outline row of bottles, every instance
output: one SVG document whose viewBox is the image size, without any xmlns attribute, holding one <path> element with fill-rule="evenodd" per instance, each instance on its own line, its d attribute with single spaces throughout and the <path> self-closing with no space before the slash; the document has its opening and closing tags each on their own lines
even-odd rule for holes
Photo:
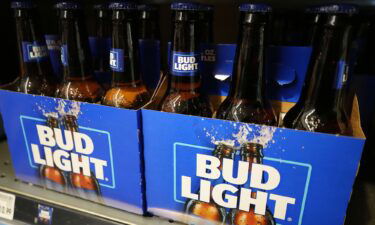
<svg viewBox="0 0 375 225">
<path fill-rule="evenodd" d="M 284 126 L 289 128 L 345 135 L 350 135 L 351 131 L 348 112 L 351 108 L 351 102 L 353 98 L 348 91 L 348 85 L 350 69 L 349 56 L 350 45 L 352 40 L 352 16 L 357 13 L 357 6 L 344 4 L 322 6 L 308 9 L 315 17 L 315 24 L 311 25 L 311 40 L 313 49 L 304 86 L 299 101 L 286 115 L 284 121 Z M 215 118 L 244 122 L 277 126 L 277 119 L 275 113 L 265 95 L 265 50 L 267 45 L 268 21 L 272 10 L 270 6 L 263 4 L 241 4 L 240 9 L 240 26 L 234 65 L 229 94 L 216 112 Z M 182 3 L 174 3 L 171 8 L 175 10 L 173 24 L 172 56 L 169 74 L 169 84 L 168 91 L 159 108 L 163 111 L 208 117 L 212 116 L 211 106 L 206 96 L 202 95 L 199 66 L 199 25 L 197 17 L 198 5 Z"/>
<path fill-rule="evenodd" d="M 58 10 L 61 45 L 61 62 L 63 66 L 63 81 L 58 84 L 52 78 L 47 48 L 38 28 L 33 2 L 26 0 L 11 2 L 15 15 L 19 54 L 21 61 L 21 75 L 18 81 L 10 85 L 24 93 L 55 96 L 60 98 L 101 104 L 131 109 L 139 109 L 150 100 L 150 92 L 143 82 L 139 60 L 138 29 L 138 8 L 135 3 L 127 1 L 112 2 L 108 6 L 112 14 L 111 39 L 111 46 L 108 63 L 97 62 L 97 67 L 106 64 L 112 69 L 112 86 L 106 90 L 94 79 L 88 42 L 81 5 L 73 1 L 61 1 L 54 6 Z M 285 116 L 284 126 L 304 130 L 346 135 L 350 135 L 349 117 L 350 105 L 353 95 L 347 91 L 350 71 L 349 53 L 353 30 L 352 18 L 357 12 L 356 5 L 336 4 L 309 8 L 309 15 L 314 18 L 313 23 L 309 24 L 310 38 L 313 49 L 301 97 L 298 102 Z M 265 50 L 268 45 L 269 23 L 272 8 L 265 4 L 255 4 L 245 3 L 240 6 L 240 26 L 229 95 L 214 114 L 216 118 L 235 121 L 276 126 L 279 124 L 273 108 L 265 95 Z M 171 3 L 172 17 L 172 33 L 170 63 L 167 74 L 169 79 L 168 90 L 159 107 L 161 111 L 208 117 L 214 115 L 211 104 L 201 90 L 201 43 L 212 42 L 212 7 L 194 3 Z M 157 23 L 149 23 L 149 27 L 141 32 L 145 38 L 159 38 Z M 102 7 L 96 6 L 100 23 L 104 23 L 105 12 Z M 98 25 L 98 37 L 107 32 L 104 25 Z M 142 18 L 152 18 L 148 21 L 155 20 L 155 14 L 142 13 Z"/>
<path fill-rule="evenodd" d="M 150 94 L 146 87 L 142 82 L 139 61 L 139 52 L 137 26 L 137 4 L 130 2 L 113 2 L 108 7 L 112 12 L 112 27 L 111 50 L 108 56 L 108 65 L 112 71 L 112 83 L 106 92 L 102 86 L 94 79 L 87 33 L 81 6 L 78 2 L 70 1 L 62 1 L 54 5 L 58 12 L 59 20 L 58 26 L 60 31 L 61 49 L 61 62 L 63 69 L 63 81 L 58 83 L 52 74 L 51 66 L 45 41 L 40 31 L 35 10 L 35 4 L 31 1 L 13 1 L 11 6 L 14 10 L 16 25 L 21 72 L 18 80 L 2 88 L 16 90 L 24 93 L 57 97 L 67 99 L 93 103 L 102 103 L 108 105 L 133 109 L 139 108 L 149 100 Z M 107 63 L 99 61 L 94 63 L 96 70 L 104 69 L 103 65 Z M 99 26 L 98 35 L 104 35 L 106 26 Z M 144 36 L 149 36 L 149 32 L 143 30 Z M 143 21 L 144 25 L 148 26 L 147 22 Z M 104 11 L 98 14 L 104 15 Z M 151 25 L 152 30 L 156 28 Z"/>
</svg>

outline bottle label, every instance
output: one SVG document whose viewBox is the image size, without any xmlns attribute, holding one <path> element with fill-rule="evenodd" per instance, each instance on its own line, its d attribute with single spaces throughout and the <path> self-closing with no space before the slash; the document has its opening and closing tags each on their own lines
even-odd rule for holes
<svg viewBox="0 0 375 225">
<path fill-rule="evenodd" d="M 64 66 L 68 66 L 68 54 L 67 45 L 65 44 L 61 46 L 61 61 L 63 65 Z"/>
<path fill-rule="evenodd" d="M 40 42 L 22 42 L 23 58 L 24 62 L 39 62 L 47 59 L 48 55 L 48 50 L 46 45 Z"/>
<path fill-rule="evenodd" d="M 173 52 L 172 63 L 172 72 L 171 70 L 172 75 L 177 76 L 197 76 L 198 74 L 198 67 L 200 54 L 198 54 L 195 52 Z"/>
<path fill-rule="evenodd" d="M 336 75 L 334 84 L 334 88 L 337 89 L 341 89 L 346 82 L 347 80 L 348 71 L 347 70 L 347 65 L 345 61 L 341 60 L 340 60 L 337 65 L 336 71 Z"/>
<path fill-rule="evenodd" d="M 110 52 L 110 66 L 112 70 L 112 71 L 119 72 L 124 72 L 124 50 L 122 49 L 112 48 Z"/>
</svg>

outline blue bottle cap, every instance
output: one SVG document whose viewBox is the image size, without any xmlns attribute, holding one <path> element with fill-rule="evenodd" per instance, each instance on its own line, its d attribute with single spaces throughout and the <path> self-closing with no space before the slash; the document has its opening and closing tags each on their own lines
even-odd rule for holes
<svg viewBox="0 0 375 225">
<path fill-rule="evenodd" d="M 114 10 L 136 10 L 137 8 L 137 4 L 133 2 L 129 1 L 114 1 L 110 3 L 109 4 L 108 8 Z"/>
<path fill-rule="evenodd" d="M 201 5 L 196 3 L 188 2 L 175 2 L 171 4 L 171 9 L 174 10 L 179 10 L 190 11 L 194 11 L 201 10 Z"/>
<path fill-rule="evenodd" d="M 324 5 L 313 7 L 312 6 L 310 10 L 308 7 L 307 11 L 313 13 L 335 14 L 353 14 L 358 13 L 358 6 L 357 6 L 353 4 L 330 4 L 328 5 Z"/>
<path fill-rule="evenodd" d="M 29 0 L 20 0 L 18 1 L 12 1 L 11 4 L 11 8 L 16 9 L 28 9 L 35 8 L 35 6 L 34 2 L 33 2 Z"/>
<path fill-rule="evenodd" d="M 211 11 L 215 8 L 213 7 L 215 6 L 206 4 L 201 4 L 201 10 L 204 11 Z"/>
<path fill-rule="evenodd" d="M 73 9 L 71 10 L 81 9 L 82 7 L 80 3 L 76 1 L 61 1 L 57 3 L 56 2 L 55 8 L 60 9 Z"/>
<path fill-rule="evenodd" d="M 156 11 L 160 8 L 157 5 L 153 4 L 140 4 L 142 5 L 138 5 L 138 10 L 143 11 Z"/>
<path fill-rule="evenodd" d="M 93 8 L 97 10 L 103 10 L 108 9 L 108 4 L 96 4 L 92 6 L 94 7 Z"/>
<path fill-rule="evenodd" d="M 265 13 L 270 12 L 272 11 L 272 7 L 266 4 L 260 3 L 244 3 L 239 6 L 239 10 L 242 12 L 260 12 Z"/>
</svg>

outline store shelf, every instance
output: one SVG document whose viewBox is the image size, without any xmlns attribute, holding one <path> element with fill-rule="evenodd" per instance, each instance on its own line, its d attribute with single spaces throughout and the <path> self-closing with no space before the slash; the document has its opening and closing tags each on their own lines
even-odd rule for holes
<svg viewBox="0 0 375 225">
<path fill-rule="evenodd" d="M 115 224 L 135 224 L 139 225 L 154 224 L 162 225 L 179 224 L 174 222 L 161 219 L 157 217 L 144 217 L 91 202 L 71 196 L 49 190 L 17 180 L 14 175 L 8 149 L 7 143 L 3 141 L 0 144 L 0 191 L 11 193 L 16 195 L 16 199 L 14 220 L 29 223 L 35 223 L 38 214 L 38 204 L 55 208 L 53 209 L 53 224 L 98 224 L 104 225 Z M 1 225 L 7 220 L 0 220 Z M 20 224 L 13 222 L 9 224 Z"/>
</svg>

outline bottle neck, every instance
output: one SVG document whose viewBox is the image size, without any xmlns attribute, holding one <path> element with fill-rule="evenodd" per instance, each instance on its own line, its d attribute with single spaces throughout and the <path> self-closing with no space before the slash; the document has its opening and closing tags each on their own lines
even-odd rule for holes
<svg viewBox="0 0 375 225">
<path fill-rule="evenodd" d="M 196 92 L 200 89 L 201 82 L 199 66 L 201 57 L 200 52 L 200 48 L 199 33 L 197 24 L 198 22 L 198 16 L 197 12 L 191 11 L 175 11 L 173 14 L 174 20 L 173 25 L 174 29 L 173 33 L 170 72 L 170 81 L 172 90 L 179 91 L 185 91 Z"/>
<path fill-rule="evenodd" d="M 97 11 L 96 26 L 96 36 L 100 38 L 110 38 L 111 33 L 110 30 L 110 19 L 107 11 L 105 10 L 99 10 Z"/>
<path fill-rule="evenodd" d="M 250 154 L 252 153 L 242 154 L 241 157 L 241 161 L 243 161 L 248 162 L 249 166 L 249 176 L 251 176 L 252 170 L 253 163 L 254 164 L 263 164 L 263 159 L 259 152 L 256 154 Z M 248 179 L 246 183 L 243 185 L 245 188 L 249 188 L 250 186 L 250 179 Z M 254 191 L 253 193 L 255 193 Z M 255 189 L 254 190 L 255 192 Z"/>
<path fill-rule="evenodd" d="M 348 52 L 351 38 L 352 26 L 349 22 L 349 17 L 344 15 L 330 15 L 327 19 L 322 32 L 322 38 L 314 47 L 306 79 L 307 85 L 302 94 L 299 102 L 304 103 L 305 106 L 312 108 L 328 109 L 336 111 L 341 110 L 343 94 L 345 88 L 349 70 L 348 65 Z"/>
<path fill-rule="evenodd" d="M 157 11 L 141 11 L 139 17 L 139 39 L 154 40 L 159 40 L 160 38 L 159 24 L 158 21 L 159 19 Z"/>
<path fill-rule="evenodd" d="M 265 80 L 264 59 L 266 43 L 267 15 L 263 14 L 242 13 L 241 16 L 242 26 L 241 24 L 240 32 L 236 54 L 229 96 L 236 99 L 264 102 L 265 94 Z"/>
<path fill-rule="evenodd" d="M 138 36 L 136 27 L 135 12 L 121 10 L 121 11 L 113 11 L 112 30 L 112 46 L 110 56 L 110 63 L 113 75 L 112 86 L 116 86 L 126 84 L 130 84 L 135 85 L 140 83 L 141 77 L 141 71 L 139 65 L 139 53 Z"/>
<path fill-rule="evenodd" d="M 64 79 L 67 80 L 73 79 L 74 80 L 83 80 L 87 79 L 91 77 L 90 50 L 88 44 L 88 38 L 86 30 L 85 31 L 84 21 L 80 11 L 78 10 L 61 10 L 60 14 L 61 36 L 61 58 L 63 66 L 64 72 Z"/>
<path fill-rule="evenodd" d="M 34 76 L 45 75 L 49 72 L 45 70 L 47 69 L 49 60 L 48 55 L 48 50 L 44 40 L 37 29 L 38 26 L 35 26 L 35 18 L 33 10 L 21 9 L 15 9 L 15 20 L 17 37 L 20 66 L 21 76 L 33 77 Z"/>
<path fill-rule="evenodd" d="M 200 39 L 201 43 L 213 43 L 213 23 L 212 25 L 213 17 L 213 13 L 210 11 L 200 11 L 199 15 L 201 23 L 201 35 Z"/>
</svg>

